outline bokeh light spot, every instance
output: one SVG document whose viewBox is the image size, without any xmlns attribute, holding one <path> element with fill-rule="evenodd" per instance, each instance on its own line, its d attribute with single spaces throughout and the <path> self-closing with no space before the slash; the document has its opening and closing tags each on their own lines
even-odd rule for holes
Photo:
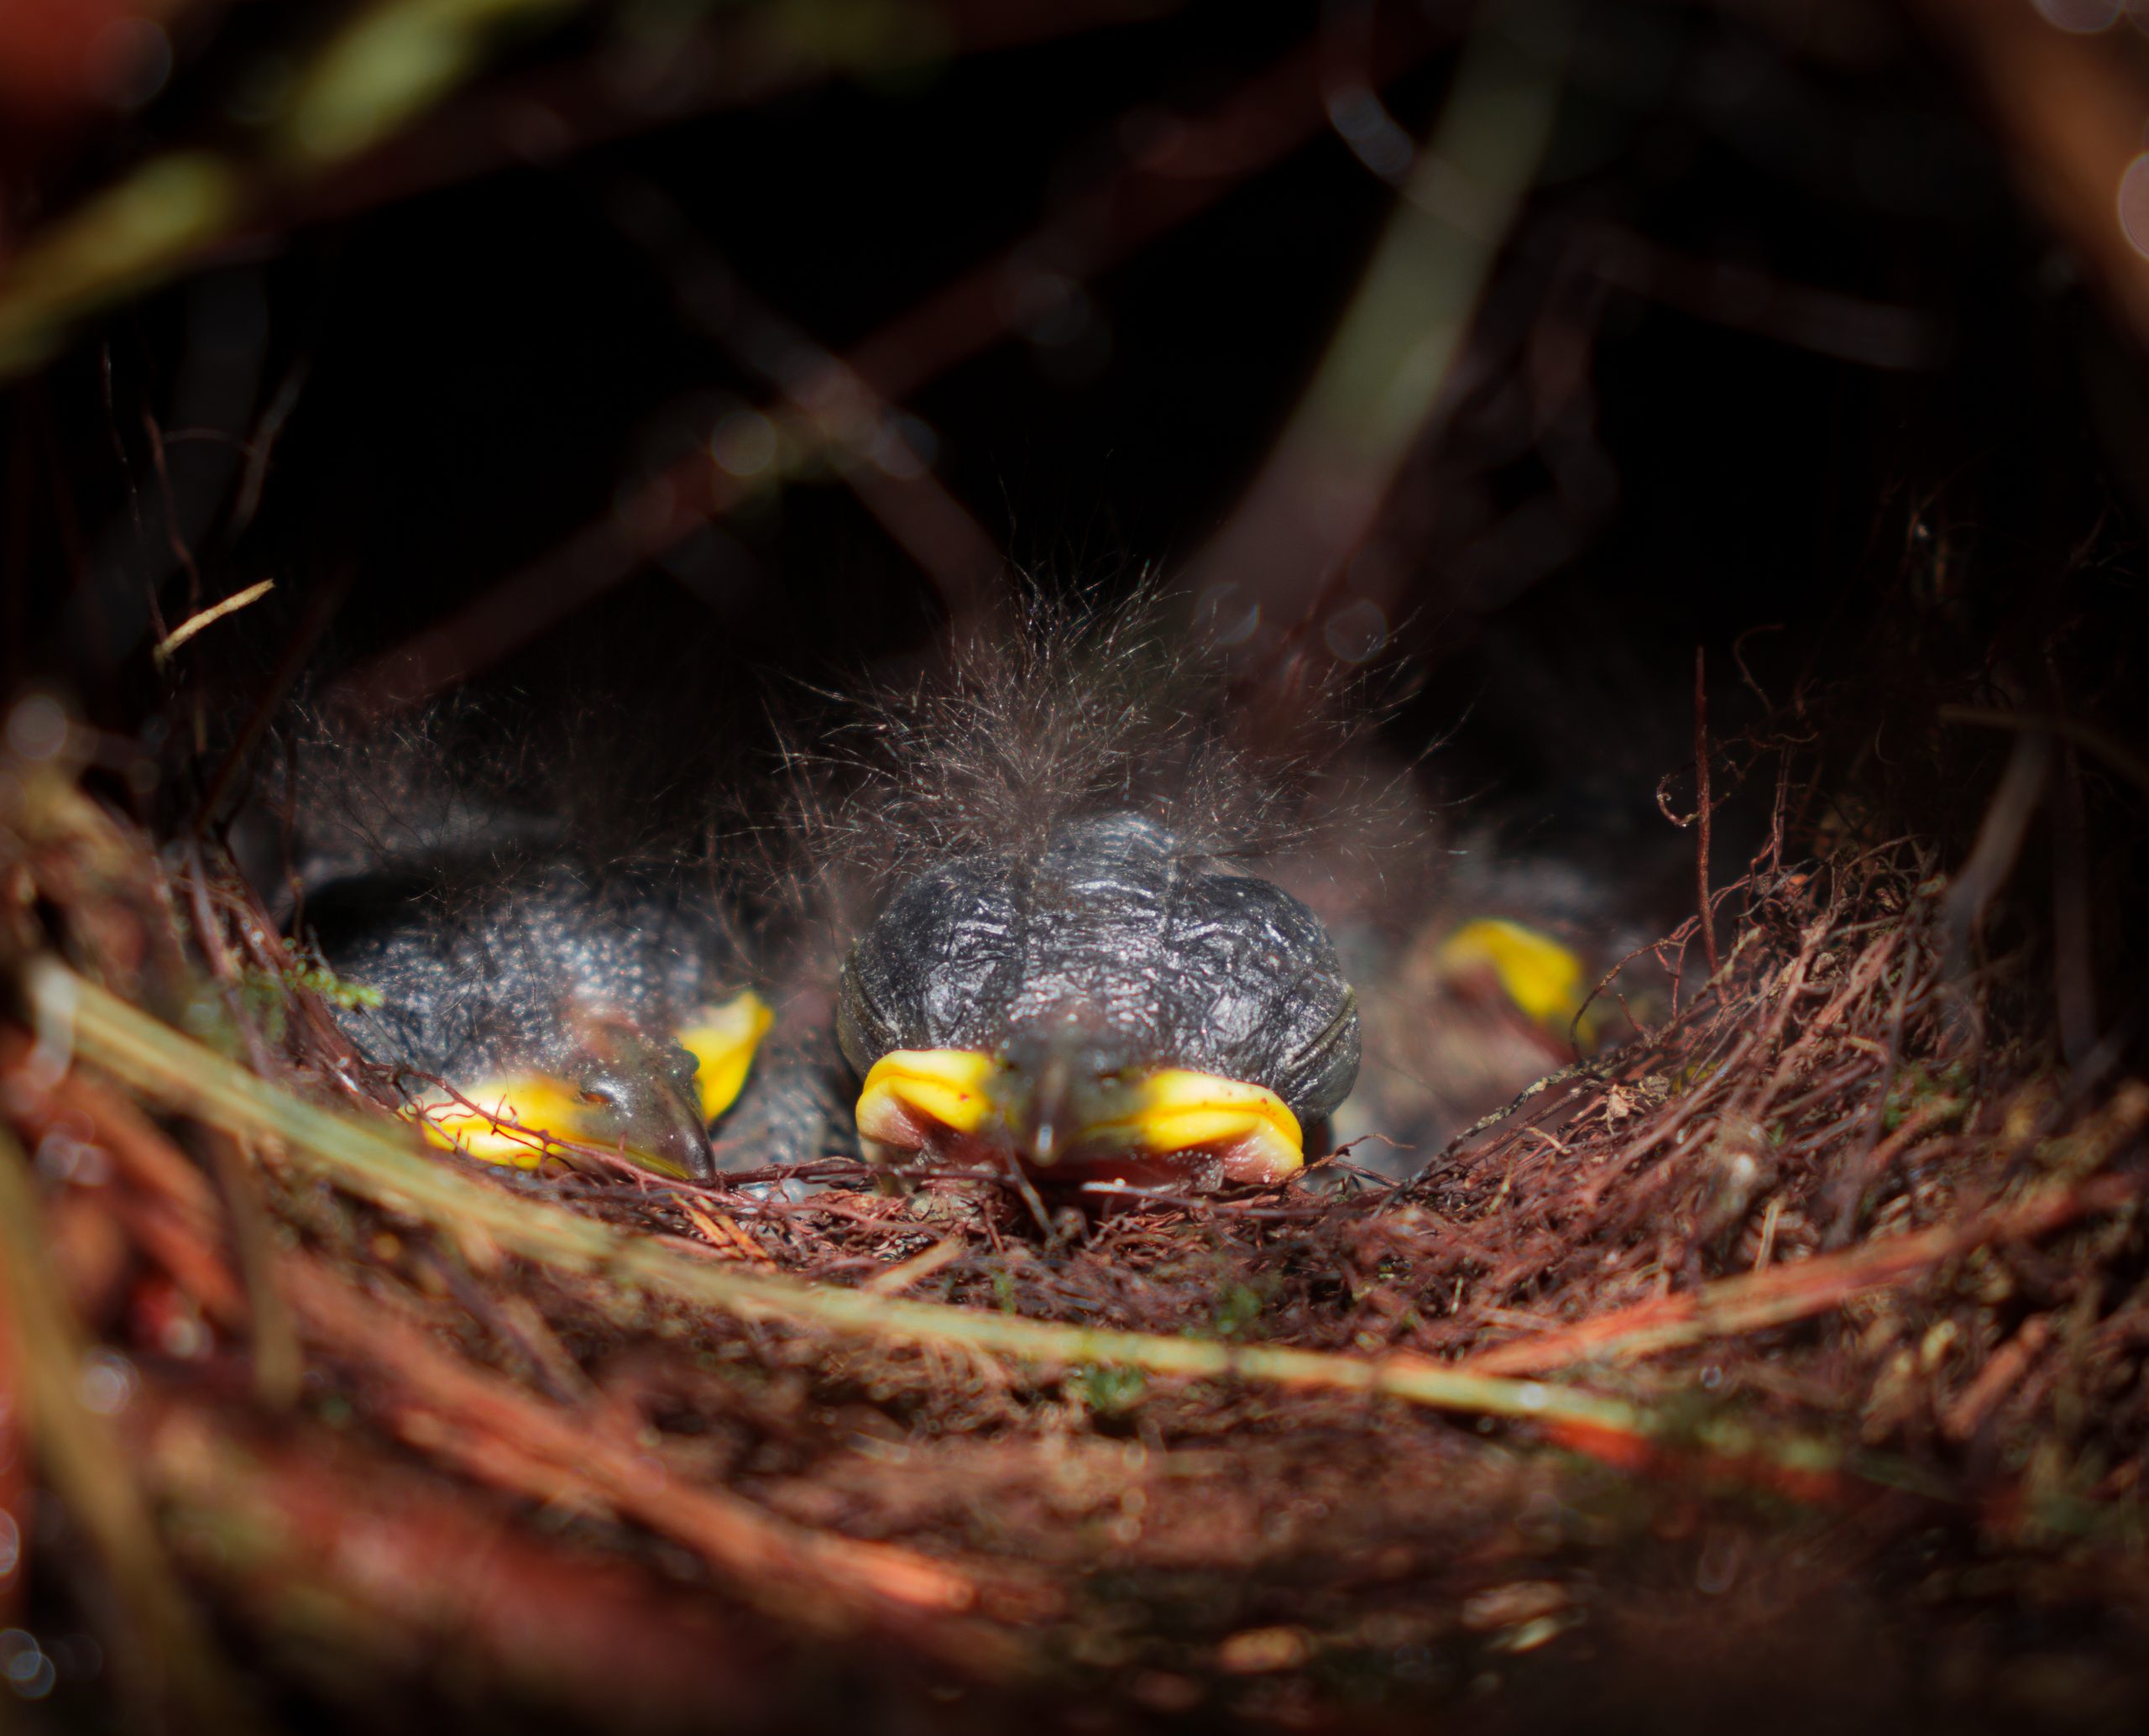
<svg viewBox="0 0 2149 1736">
<path fill-rule="evenodd" d="M 1388 640 L 1388 625 L 1383 610 L 1370 599 L 1359 599 L 1336 610 L 1323 625 L 1323 640 L 1329 651 L 1341 661 L 1354 665 L 1367 661 L 1379 652 Z"/>
<path fill-rule="evenodd" d="M 160 26 L 144 18 L 130 18 L 114 22 L 97 34 L 89 50 L 99 84 L 107 102 L 115 108 L 128 112 L 144 107 L 163 89 L 173 70 L 174 56 L 170 38 Z"/>
<path fill-rule="evenodd" d="M 2051 24 L 2070 34 L 2092 34 L 2109 28 L 2122 14 L 2122 0 L 2031 0 L 2037 12 Z"/>
<path fill-rule="evenodd" d="M 870 452 L 876 463 L 888 475 L 902 480 L 913 480 L 928 472 L 938 456 L 938 441 L 929 427 L 914 416 L 894 416 L 882 420 L 871 443 Z"/>
<path fill-rule="evenodd" d="M 69 725 L 65 709 L 53 697 L 39 694 L 24 698 L 9 713 L 6 729 L 7 745 L 18 757 L 28 761 L 40 761 L 50 760 L 59 754 L 65 744 Z"/>
<path fill-rule="evenodd" d="M 9 1629 L 0 1632 L 0 1672 L 19 1698 L 39 1701 L 50 1692 L 57 1676 L 53 1666 L 34 1635 L 22 1629 Z"/>
<path fill-rule="evenodd" d="M 759 475 L 771 466 L 776 458 L 776 442 L 774 427 L 767 417 L 756 410 L 742 410 L 726 416 L 716 426 L 710 442 L 710 450 L 717 463 L 729 474 L 743 478 Z"/>
<path fill-rule="evenodd" d="M 81 1399 L 85 1407 L 97 1414 L 112 1416 L 123 1410 L 130 1401 L 137 1382 L 133 1367 L 126 1357 L 108 1351 L 97 1351 L 86 1359 L 80 1381 Z"/>
<path fill-rule="evenodd" d="M 2123 233 L 2137 252 L 2149 258 L 2149 151 L 2134 157 L 2121 176 L 2117 199 L 2117 214 Z"/>
</svg>

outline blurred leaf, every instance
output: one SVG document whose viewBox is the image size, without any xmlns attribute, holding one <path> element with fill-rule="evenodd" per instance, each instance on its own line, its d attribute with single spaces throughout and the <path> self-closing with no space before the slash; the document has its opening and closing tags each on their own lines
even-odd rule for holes
<svg viewBox="0 0 2149 1736">
<path fill-rule="evenodd" d="M 536 29 L 577 8 L 582 0 L 383 0 L 359 14 L 333 37 L 299 78 L 275 130 L 278 153 L 319 167 L 348 158 L 390 138 L 468 78 L 491 53 L 496 35 L 513 27 Z"/>
<path fill-rule="evenodd" d="M 185 151 L 155 159 L 92 198 L 64 221 L 24 245 L 0 287 L 0 374 L 34 366 L 57 347 L 62 321 L 120 300 L 158 280 L 238 222 L 250 203 L 250 191 L 240 170 L 228 160 L 208 153 Z"/>
</svg>

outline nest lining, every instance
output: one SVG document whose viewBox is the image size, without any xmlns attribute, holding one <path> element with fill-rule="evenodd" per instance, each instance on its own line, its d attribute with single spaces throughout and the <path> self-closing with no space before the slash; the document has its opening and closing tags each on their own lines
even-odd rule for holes
<svg viewBox="0 0 2149 1736">
<path fill-rule="evenodd" d="M 693 1718 L 728 1669 L 745 1706 L 771 1658 L 823 1657 L 876 1692 L 901 1696 L 919 1681 L 1027 1702 L 1074 1686 L 1098 1705 L 1318 1717 L 1352 1705 L 1405 1707 L 1493 1675 L 1527 1692 L 1578 1671 L 1642 1681 L 1651 1644 L 1676 1658 L 1690 1587 L 1744 1587 L 1709 1605 L 1721 1638 L 1777 1624 L 1816 1644 L 1918 1649 L 1924 1690 L 1977 1703 L 2020 1661 L 1977 1639 L 1996 1610 L 2079 1606 L 2136 1577 L 2147 1387 L 2140 1219 L 2149 1088 L 2078 1089 L 2039 1043 L 2005 1038 L 1992 1011 L 2010 991 L 2005 961 L 1967 974 L 1953 955 L 1943 881 L 1916 845 L 1897 844 L 1788 871 L 1779 862 L 1722 895 L 1741 907 L 1719 970 L 1667 1024 L 1602 1060 L 1557 1075 L 1437 1156 L 1404 1188 L 1349 1185 L 1148 1198 L 1040 1239 L 1005 1191 L 959 1179 L 903 1197 L 834 1190 L 797 1202 L 618 1173 L 549 1171 L 538 1180 L 410 1152 L 369 1075 L 236 876 L 200 850 L 156 855 L 56 771 L 10 782 L 15 947 L 27 1025 L 6 1037 L 7 1106 L 41 1174 L 50 1282 L 97 1339 L 124 1357 L 138 1427 L 105 1431 L 86 1460 L 149 1496 L 148 1510 L 86 1526 L 108 1561 L 117 1548 L 174 1562 L 193 1591 L 130 1613 L 142 1658 L 199 1661 L 170 1679 L 182 1694 L 330 1693 L 354 1657 L 387 1665 L 400 1692 L 531 1694 L 557 1712 Z M 499 1592 L 486 1550 L 547 1588 L 550 1631 L 630 1633 L 646 1669 L 563 1655 Z M 193 1594 L 239 1634 L 240 1676 L 201 1639 Z M 1861 1640 L 1822 1607 L 1847 1584 L 1883 1611 Z M 286 1596 L 301 1586 L 327 1634 L 294 1635 Z M 1723 1671 L 1750 1676 L 1756 1655 L 1724 1637 Z"/>
</svg>

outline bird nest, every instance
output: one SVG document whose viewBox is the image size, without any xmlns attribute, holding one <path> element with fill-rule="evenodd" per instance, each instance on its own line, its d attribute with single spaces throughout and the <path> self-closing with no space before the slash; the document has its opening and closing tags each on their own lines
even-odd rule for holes
<svg viewBox="0 0 2149 1736">
<path fill-rule="evenodd" d="M 886 1195 L 834 1163 L 818 1179 L 856 1183 L 786 1200 L 746 1174 L 693 1185 L 593 1162 L 529 1176 L 421 1150 L 239 880 L 199 848 L 155 850 L 50 761 L 0 776 L 0 837 L 17 1006 L 0 1038 L 0 1200 L 26 1430 L 61 1502 L 21 1545 L 108 1621 L 120 1692 L 207 1720 L 339 1710 L 426 1723 L 517 1706 L 568 1724 L 857 1723 L 860 1706 L 995 1728 L 1012 1712 L 1090 1724 L 1179 1714 L 1304 1724 L 1397 1721 L 1451 1703 L 1525 1724 L 1587 1695 L 1639 1718 L 1769 1702 L 1878 1719 L 1914 1697 L 1975 1723 L 2015 1711 L 2118 1721 L 2141 1692 L 2144 1442 L 2143 1085 L 2085 1085 L 2026 1034 L 2006 966 L 1969 966 L 1960 898 L 1917 844 L 1854 844 L 1795 871 L 1776 854 L 1723 892 L 1720 960 L 1665 1022 L 1610 1056 L 1554 1075 L 1391 1189 L 1333 1166 L 1289 1187 L 1145 1197 L 1042 1228 L 1011 1189 L 952 1178 Z"/>
</svg>

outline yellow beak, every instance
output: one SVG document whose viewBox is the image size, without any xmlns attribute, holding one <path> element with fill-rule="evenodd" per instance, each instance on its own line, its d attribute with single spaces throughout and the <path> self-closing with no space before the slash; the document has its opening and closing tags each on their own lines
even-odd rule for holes
<svg viewBox="0 0 2149 1736">
<path fill-rule="evenodd" d="M 696 1082 L 704 1123 L 714 1123 L 735 1102 L 743 1089 L 760 1043 L 772 1024 L 774 1014 L 760 996 L 749 989 L 721 1006 L 704 1008 L 699 1019 L 676 1033 L 677 1041 L 698 1061 Z"/>
<path fill-rule="evenodd" d="M 1582 960 L 1558 941 L 1536 930 L 1505 918 L 1483 918 L 1466 922 L 1441 942 L 1435 956 L 1441 975 L 1450 980 L 1482 971 L 1488 974 L 1512 1005 L 1532 1022 L 1563 1041 L 1582 1011 L 1580 1038 L 1586 1050 L 1592 1045 L 1603 1021 L 1594 1008 L 1582 1012 L 1588 983 Z"/>
<path fill-rule="evenodd" d="M 545 1157 L 561 1155 L 566 1148 L 546 1136 L 555 1131 L 573 1139 L 588 1111 L 577 1090 L 566 1082 L 541 1075 L 528 1074 L 490 1078 L 475 1082 L 460 1094 L 473 1108 L 440 1091 L 429 1091 L 415 1102 L 412 1111 L 427 1143 L 443 1149 L 456 1149 L 484 1161 L 526 1169 L 536 1169 Z"/>
<path fill-rule="evenodd" d="M 1049 1167 L 1064 1152 L 1074 1166 L 1116 1158 L 1156 1160 L 1207 1156 L 1219 1159 L 1226 1179 L 1260 1184 L 1280 1181 L 1303 1167 L 1303 1134 L 1298 1120 L 1279 1097 L 1264 1087 L 1184 1069 L 1164 1069 L 1127 1080 L 1103 1080 L 1083 1090 L 1078 1124 L 1057 1134 L 1050 1151 L 1032 1151 L 1033 1162 Z M 1020 1095 L 1009 1068 L 991 1054 L 965 1050 L 893 1051 L 875 1064 L 865 1078 L 857 1106 L 857 1123 L 869 1157 L 885 1162 L 898 1154 L 985 1143 L 996 1149 L 1023 1147 L 1014 1129 Z"/>
<path fill-rule="evenodd" d="M 535 1170 L 546 1157 L 565 1154 L 564 1140 L 610 1148 L 621 1136 L 615 1125 L 605 1126 L 605 1113 L 572 1080 L 531 1071 L 490 1077 L 473 1083 L 460 1093 L 473 1108 L 440 1091 L 428 1092 L 414 1104 L 414 1113 L 428 1143 L 492 1163 Z M 695 1058 L 694 1095 L 703 1127 L 719 1118 L 738 1098 L 774 1015 L 759 996 L 748 990 L 720 1006 L 704 1007 L 696 1022 L 676 1033 L 676 1042 Z M 665 1174 L 687 1174 L 677 1162 L 637 1145 L 630 1130 L 624 1140 L 624 1155 Z M 641 1131 L 652 1141 L 668 1136 L 644 1122 Z M 692 1114 L 689 1105 L 679 1103 L 667 1115 Z"/>
</svg>

